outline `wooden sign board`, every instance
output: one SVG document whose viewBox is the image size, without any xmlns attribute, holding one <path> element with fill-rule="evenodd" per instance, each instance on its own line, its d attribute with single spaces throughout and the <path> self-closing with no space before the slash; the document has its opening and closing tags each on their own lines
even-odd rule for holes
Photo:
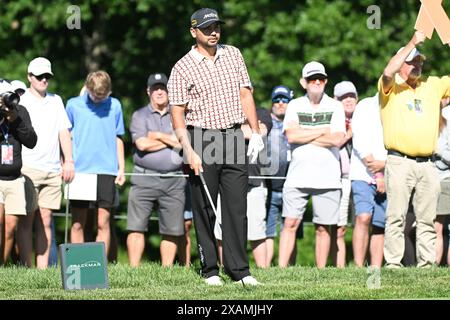
<svg viewBox="0 0 450 320">
<path fill-rule="evenodd" d="M 431 39 L 434 30 L 436 30 L 443 44 L 450 44 L 450 21 L 442 5 L 442 0 L 421 0 L 422 4 L 415 25 L 415 29 L 423 32 L 427 38 Z"/>
</svg>

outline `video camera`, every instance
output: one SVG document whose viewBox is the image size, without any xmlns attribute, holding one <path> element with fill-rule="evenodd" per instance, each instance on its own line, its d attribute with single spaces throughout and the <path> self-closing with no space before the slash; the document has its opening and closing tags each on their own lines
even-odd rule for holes
<svg viewBox="0 0 450 320">
<path fill-rule="evenodd" d="M 0 94 L 0 112 L 4 112 L 7 107 L 9 110 L 16 109 L 18 105 L 20 100 L 20 96 L 17 93 L 9 91 Z"/>
</svg>

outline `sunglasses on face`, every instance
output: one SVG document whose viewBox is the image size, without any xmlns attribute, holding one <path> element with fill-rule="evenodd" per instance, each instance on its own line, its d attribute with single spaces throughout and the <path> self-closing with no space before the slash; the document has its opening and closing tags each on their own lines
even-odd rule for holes
<svg viewBox="0 0 450 320">
<path fill-rule="evenodd" d="M 38 81 L 42 81 L 45 78 L 47 80 L 51 79 L 53 77 L 49 74 L 43 74 L 38 76 L 34 75 L 34 76 Z"/>
<path fill-rule="evenodd" d="M 308 84 L 311 84 L 316 83 L 317 79 L 320 83 L 321 84 L 325 83 L 325 82 L 327 78 L 321 77 L 311 77 L 306 79 Z"/>
<path fill-rule="evenodd" d="M 216 33 L 220 33 L 221 31 L 221 26 L 220 24 L 216 22 L 217 23 L 212 23 L 212 24 L 206 27 L 200 28 L 196 28 L 199 30 L 204 34 L 207 35 L 211 34 L 214 30 Z"/>
<path fill-rule="evenodd" d="M 421 66 L 425 63 L 422 62 L 424 61 L 419 58 L 419 59 L 414 58 L 416 59 L 414 59 L 411 61 L 406 61 L 405 63 L 408 65 L 415 65 L 417 64 Z"/>
<path fill-rule="evenodd" d="M 283 103 L 287 103 L 285 104 L 289 103 L 290 100 L 287 98 L 282 97 L 278 97 L 276 98 L 275 98 L 271 101 L 274 103 L 278 103 L 282 102 Z"/>
</svg>

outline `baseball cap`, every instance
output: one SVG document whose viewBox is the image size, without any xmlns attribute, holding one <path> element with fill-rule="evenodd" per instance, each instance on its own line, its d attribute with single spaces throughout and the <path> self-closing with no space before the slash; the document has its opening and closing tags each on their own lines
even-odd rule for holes
<svg viewBox="0 0 450 320">
<path fill-rule="evenodd" d="M 221 20 L 220 19 L 216 10 L 208 8 L 202 8 L 193 13 L 191 17 L 191 27 L 194 28 L 203 28 L 207 27 L 213 23 L 216 22 L 220 22 L 218 23 L 224 24 L 225 22 Z"/>
<path fill-rule="evenodd" d="M 13 88 L 13 89 L 17 94 L 19 90 L 20 91 L 23 93 L 25 92 L 27 88 L 24 82 L 23 82 L 19 80 L 13 80 L 12 82 L 11 80 L 11 84 Z"/>
<path fill-rule="evenodd" d="M 308 63 L 303 67 L 302 74 L 302 78 L 304 78 L 305 79 L 317 74 L 323 75 L 323 76 L 327 77 L 327 74 L 326 74 L 324 65 L 318 62 L 314 61 Z"/>
<path fill-rule="evenodd" d="M 154 73 L 156 74 L 152 74 L 148 77 L 147 86 L 150 87 L 156 84 L 158 84 L 160 83 L 166 86 L 168 81 L 167 76 L 163 73 Z"/>
<path fill-rule="evenodd" d="M 417 48 L 414 48 L 410 53 L 405 60 L 407 62 L 408 62 L 412 61 L 415 57 L 420 56 L 424 60 L 426 60 L 426 57 L 422 54 L 420 52 Z M 403 47 L 397 51 L 397 54 L 402 50 L 405 48 Z"/>
<path fill-rule="evenodd" d="M 280 96 L 288 98 L 290 101 L 293 97 L 293 91 L 291 90 L 287 87 L 282 85 L 277 85 L 279 86 L 274 87 L 271 94 L 271 98 L 272 100 L 277 97 Z"/>
<path fill-rule="evenodd" d="M 337 83 L 334 88 L 334 96 L 338 98 L 350 93 L 352 93 L 358 96 L 357 91 L 355 86 L 352 82 L 348 81 L 344 81 Z"/>
<path fill-rule="evenodd" d="M 13 92 L 14 90 L 11 84 L 7 81 L 3 79 L 0 79 L 0 94 L 2 94 L 6 92 Z"/>
<path fill-rule="evenodd" d="M 49 74 L 53 75 L 51 68 L 51 64 L 49 60 L 45 58 L 41 57 L 39 57 L 34 59 L 29 63 L 28 68 L 28 73 L 30 73 L 36 76 L 38 76 L 44 74 Z"/>
</svg>

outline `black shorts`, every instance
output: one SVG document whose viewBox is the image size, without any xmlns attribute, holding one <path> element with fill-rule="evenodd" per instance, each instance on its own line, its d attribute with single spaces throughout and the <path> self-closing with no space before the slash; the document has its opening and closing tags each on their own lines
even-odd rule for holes
<svg viewBox="0 0 450 320">
<path fill-rule="evenodd" d="M 70 201 L 70 206 L 76 208 L 112 208 L 116 206 L 116 191 L 115 182 L 116 176 L 100 174 L 97 177 L 97 201 L 73 200 Z"/>
</svg>

